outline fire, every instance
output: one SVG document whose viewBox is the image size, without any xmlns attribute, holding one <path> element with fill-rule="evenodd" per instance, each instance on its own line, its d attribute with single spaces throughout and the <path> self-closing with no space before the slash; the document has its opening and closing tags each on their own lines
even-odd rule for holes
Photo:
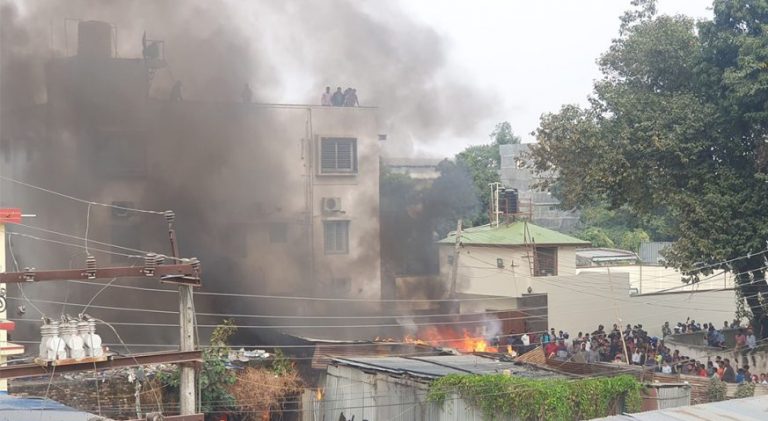
<svg viewBox="0 0 768 421">
<path fill-rule="evenodd" d="M 324 391 L 322 388 L 318 388 L 316 392 L 316 399 L 319 401 L 323 399 Z"/>
<path fill-rule="evenodd" d="M 450 329 L 430 327 L 422 330 L 417 337 L 407 336 L 403 339 L 403 342 L 419 345 L 431 345 L 429 346 L 452 348 L 462 352 L 498 352 L 497 348 L 490 345 L 488 341 L 481 337 L 471 334 L 466 328 L 460 332 Z"/>
</svg>

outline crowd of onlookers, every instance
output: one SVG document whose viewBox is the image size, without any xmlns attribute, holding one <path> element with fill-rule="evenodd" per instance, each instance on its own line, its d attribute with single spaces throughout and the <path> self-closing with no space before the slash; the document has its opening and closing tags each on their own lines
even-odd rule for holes
<svg viewBox="0 0 768 421">
<path fill-rule="evenodd" d="M 360 106 L 356 89 L 352 88 L 348 88 L 342 92 L 342 87 L 337 87 L 336 91 L 332 93 L 330 86 L 327 86 L 321 97 L 321 105 L 324 106 L 351 107 Z"/>
<path fill-rule="evenodd" d="M 540 344 L 548 358 L 586 363 L 603 362 L 610 362 L 637 365 L 653 371 L 665 374 L 681 374 L 705 377 L 716 376 L 726 383 L 755 383 L 768 384 L 768 373 L 753 374 L 747 364 L 739 368 L 727 358 L 716 357 L 715 361 L 700 362 L 681 354 L 678 350 L 672 350 L 664 344 L 663 338 L 651 336 L 644 330 L 641 324 L 634 325 L 628 324 L 623 330 L 615 323 L 609 331 L 602 325 L 590 333 L 579 332 L 573 339 L 567 332 L 557 331 L 553 328 L 538 335 L 531 333 L 509 336 L 506 341 L 508 345 L 526 347 Z M 663 336 L 679 333 L 705 331 L 706 344 L 725 349 L 725 338 L 722 331 L 714 327 L 712 323 L 699 324 L 694 321 L 688 320 L 671 327 L 668 321 L 662 327 Z M 737 321 L 730 324 L 726 321 L 724 329 L 738 329 L 735 338 L 735 356 L 745 355 L 758 345 L 751 328 L 741 328 Z"/>
</svg>

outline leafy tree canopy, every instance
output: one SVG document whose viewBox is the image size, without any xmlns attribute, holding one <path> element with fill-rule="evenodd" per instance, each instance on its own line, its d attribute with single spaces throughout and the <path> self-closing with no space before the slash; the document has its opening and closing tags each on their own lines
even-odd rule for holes
<svg viewBox="0 0 768 421">
<path fill-rule="evenodd" d="M 768 323 L 760 296 L 768 294 L 768 287 L 764 280 L 765 258 L 754 253 L 765 250 L 768 237 L 768 144 L 768 2 L 761 0 L 713 0 L 714 20 L 697 23 L 686 16 L 657 16 L 654 0 L 634 0 L 634 9 L 623 16 L 619 36 L 598 62 L 604 77 L 595 84 L 588 106 L 565 105 L 559 112 L 544 115 L 536 132 L 538 142 L 532 153 L 535 169 L 542 172 L 557 168 L 564 207 L 604 202 L 613 210 L 626 206 L 642 217 L 652 217 L 661 209 L 676 222 L 669 234 L 678 239 L 665 258 L 670 264 L 692 274 L 707 273 L 716 267 L 736 272 L 740 292 L 751 308 L 755 322 L 762 324 L 762 337 L 768 336 Z M 738 259 L 712 268 L 702 269 L 703 265 Z"/>
</svg>

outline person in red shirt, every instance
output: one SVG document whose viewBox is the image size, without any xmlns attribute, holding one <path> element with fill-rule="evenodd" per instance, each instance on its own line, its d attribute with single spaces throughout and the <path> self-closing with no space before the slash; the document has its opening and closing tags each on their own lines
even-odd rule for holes
<svg viewBox="0 0 768 421">
<path fill-rule="evenodd" d="M 551 358 L 555 356 L 557 349 L 557 345 L 554 341 L 550 341 L 552 342 L 547 343 L 544 348 L 546 357 Z"/>
<path fill-rule="evenodd" d="M 704 365 L 702 364 L 698 364 L 698 376 L 703 377 L 708 377 L 708 374 L 706 369 Z"/>
</svg>

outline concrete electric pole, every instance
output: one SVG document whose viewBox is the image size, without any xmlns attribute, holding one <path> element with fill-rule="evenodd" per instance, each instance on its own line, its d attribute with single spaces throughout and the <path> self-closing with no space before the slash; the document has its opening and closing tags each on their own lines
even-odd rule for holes
<svg viewBox="0 0 768 421">
<path fill-rule="evenodd" d="M 194 322 L 194 309 L 192 285 L 189 284 L 179 283 L 180 351 L 191 351 L 195 350 Z M 196 404 L 195 400 L 196 396 L 195 366 L 187 364 L 182 364 L 180 371 L 180 416 L 196 414 Z M 168 223 L 169 237 L 172 252 L 175 259 L 179 257 L 178 244 L 173 224 L 175 219 L 175 214 L 171 211 L 166 211 L 165 217 Z"/>
<path fill-rule="evenodd" d="M 455 244 L 454 251 L 452 268 L 451 277 L 450 294 L 450 298 L 455 298 L 456 292 L 458 269 L 459 256 L 461 240 L 462 230 L 462 220 L 463 219 L 459 218 L 457 224 Z"/>
</svg>

